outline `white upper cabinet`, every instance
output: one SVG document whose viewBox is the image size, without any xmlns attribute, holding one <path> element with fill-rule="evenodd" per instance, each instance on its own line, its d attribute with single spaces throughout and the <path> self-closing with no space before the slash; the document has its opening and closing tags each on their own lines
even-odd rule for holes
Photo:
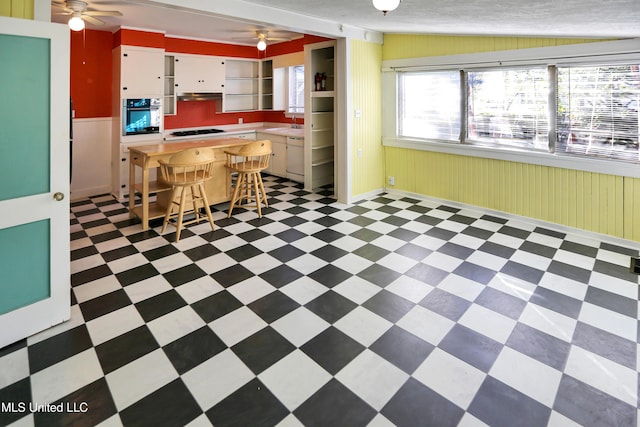
<svg viewBox="0 0 640 427">
<path fill-rule="evenodd" d="M 128 46 L 122 46 L 120 54 L 121 62 L 120 90 L 123 98 L 161 97 L 164 90 L 164 50 L 160 49 Z"/>
<path fill-rule="evenodd" d="M 179 94 L 189 92 L 221 92 L 224 90 L 225 78 L 225 65 L 224 58 L 205 55 L 197 55 L 175 54 L 175 92 Z"/>
</svg>

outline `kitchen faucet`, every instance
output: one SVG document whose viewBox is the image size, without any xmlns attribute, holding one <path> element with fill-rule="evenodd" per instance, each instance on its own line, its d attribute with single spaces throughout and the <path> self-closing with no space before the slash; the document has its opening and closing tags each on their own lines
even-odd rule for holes
<svg viewBox="0 0 640 427">
<path fill-rule="evenodd" d="M 300 127 L 299 126 L 296 122 L 296 116 L 294 113 L 292 116 L 292 128 L 296 129 Z"/>
</svg>

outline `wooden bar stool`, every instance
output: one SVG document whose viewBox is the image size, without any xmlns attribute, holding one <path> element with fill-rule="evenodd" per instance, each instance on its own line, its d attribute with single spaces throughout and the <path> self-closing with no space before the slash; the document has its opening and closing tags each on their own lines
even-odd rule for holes
<svg viewBox="0 0 640 427">
<path fill-rule="evenodd" d="M 258 140 L 243 146 L 238 151 L 225 151 L 226 157 L 226 165 L 232 173 L 236 173 L 237 177 L 228 213 L 228 219 L 231 215 L 235 204 L 242 205 L 243 200 L 247 203 L 244 207 L 256 207 L 258 215 L 258 217 L 262 218 L 261 205 L 268 207 L 267 197 L 261 175 L 261 172 L 269 166 L 269 160 L 271 156 L 271 140 Z"/>
<path fill-rule="evenodd" d="M 206 217 L 200 214 L 199 203 L 206 212 L 206 216 L 213 230 L 214 223 L 203 183 L 212 178 L 213 165 L 215 156 L 213 150 L 206 148 L 190 148 L 177 153 L 171 156 L 168 162 L 159 160 L 162 178 L 165 182 L 172 186 L 172 194 L 166 212 L 162 228 L 162 234 L 170 222 L 176 227 L 176 242 L 179 241 L 182 226 L 198 222 Z M 193 211 L 195 218 L 183 223 L 184 214 Z M 192 209 L 185 209 L 190 202 Z M 177 213 L 174 213 L 174 207 L 177 207 Z M 175 224 L 170 221 L 175 219 Z"/>
</svg>

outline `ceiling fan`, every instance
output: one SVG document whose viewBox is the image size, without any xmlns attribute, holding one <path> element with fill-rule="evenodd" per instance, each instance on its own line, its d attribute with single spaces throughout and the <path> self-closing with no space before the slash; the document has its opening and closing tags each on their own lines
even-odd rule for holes
<svg viewBox="0 0 640 427">
<path fill-rule="evenodd" d="M 235 37 L 235 39 L 242 39 L 246 40 L 247 39 L 258 40 L 256 47 L 261 51 L 263 51 L 266 49 L 268 41 L 290 41 L 292 38 L 275 37 L 271 37 L 268 30 L 255 30 L 255 36 L 251 37 Z"/>
<path fill-rule="evenodd" d="M 114 10 L 108 11 L 92 10 L 88 10 L 88 3 L 80 0 L 67 0 L 63 2 L 51 2 L 54 7 L 62 8 L 63 12 L 55 13 L 61 15 L 70 15 L 71 17 L 68 23 L 70 28 L 75 31 L 81 31 L 85 25 L 84 20 L 95 25 L 102 25 L 105 23 L 95 16 L 122 16 L 121 12 Z"/>
</svg>

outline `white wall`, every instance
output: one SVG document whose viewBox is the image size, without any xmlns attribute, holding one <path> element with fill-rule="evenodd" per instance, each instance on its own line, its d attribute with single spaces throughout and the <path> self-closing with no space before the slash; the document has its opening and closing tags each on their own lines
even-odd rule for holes
<svg viewBox="0 0 640 427">
<path fill-rule="evenodd" d="M 112 118 L 89 118 L 87 119 L 73 119 L 73 154 L 72 163 L 73 173 L 71 185 L 71 201 L 91 196 L 109 193 L 111 192 L 111 174 Z"/>
</svg>

